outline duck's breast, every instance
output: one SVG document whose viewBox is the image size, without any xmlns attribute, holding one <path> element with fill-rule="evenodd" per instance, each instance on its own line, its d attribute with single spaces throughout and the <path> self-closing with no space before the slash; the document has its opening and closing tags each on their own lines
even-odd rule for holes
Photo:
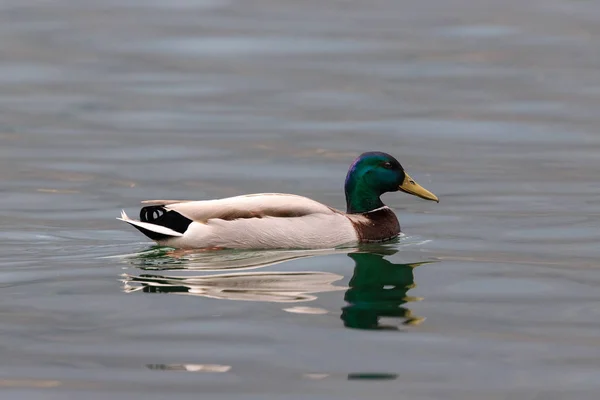
<svg viewBox="0 0 600 400">
<path fill-rule="evenodd" d="M 357 234 L 360 242 L 384 242 L 395 238 L 399 235 L 401 230 L 399 222 L 394 212 L 389 207 L 385 206 L 367 213 L 357 214 L 348 214 L 348 218 L 351 220 Z"/>
</svg>

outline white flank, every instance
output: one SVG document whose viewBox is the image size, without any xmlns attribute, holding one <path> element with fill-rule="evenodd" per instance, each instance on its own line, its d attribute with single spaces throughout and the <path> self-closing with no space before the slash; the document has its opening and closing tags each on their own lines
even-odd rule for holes
<svg viewBox="0 0 600 400">
<path fill-rule="evenodd" d="M 268 217 L 262 218 L 248 218 L 229 221 L 218 219 L 210 219 L 207 223 L 193 222 L 182 237 L 172 238 L 165 240 L 160 244 L 181 248 L 219 247 L 244 249 L 251 248 L 255 249 L 310 248 L 332 248 L 345 244 L 356 243 L 358 239 L 356 232 L 350 220 L 343 215 L 337 214 L 326 215 L 322 214 L 316 214 L 301 217 L 289 218 Z"/>
</svg>

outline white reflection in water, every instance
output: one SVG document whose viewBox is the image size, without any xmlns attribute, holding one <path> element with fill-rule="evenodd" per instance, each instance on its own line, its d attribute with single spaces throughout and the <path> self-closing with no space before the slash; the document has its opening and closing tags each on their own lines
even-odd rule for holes
<svg viewBox="0 0 600 400">
<path fill-rule="evenodd" d="M 180 277 L 148 275 L 134 276 L 123 274 L 124 292 L 130 292 L 141 291 L 149 293 L 175 293 L 219 299 L 250 301 L 287 302 L 298 302 L 316 300 L 315 293 L 344 290 L 343 286 L 335 286 L 331 283 L 344 278 L 340 275 L 323 272 L 252 272 L 250 273 L 238 273 L 203 276 Z"/>
<path fill-rule="evenodd" d="M 157 370 L 182 371 L 193 372 L 222 373 L 227 372 L 231 370 L 231 366 L 227 365 L 209 364 L 149 364 L 146 366 L 148 369 Z"/>
</svg>

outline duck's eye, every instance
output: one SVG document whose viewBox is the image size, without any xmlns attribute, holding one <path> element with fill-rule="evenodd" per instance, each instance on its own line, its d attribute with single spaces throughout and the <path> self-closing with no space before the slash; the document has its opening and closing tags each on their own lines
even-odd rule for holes
<svg viewBox="0 0 600 400">
<path fill-rule="evenodd" d="M 389 162 L 385 162 L 382 164 L 384 168 L 388 169 L 392 169 L 392 164 Z"/>
</svg>

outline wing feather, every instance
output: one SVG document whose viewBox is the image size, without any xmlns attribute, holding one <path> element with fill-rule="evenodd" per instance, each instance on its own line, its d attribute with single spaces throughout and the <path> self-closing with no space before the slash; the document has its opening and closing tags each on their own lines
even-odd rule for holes
<svg viewBox="0 0 600 400">
<path fill-rule="evenodd" d="M 292 194 L 270 193 L 257 193 L 214 200 L 196 201 L 154 200 L 143 201 L 144 204 L 164 205 L 166 209 L 173 210 L 194 221 L 204 223 L 211 219 L 231 220 L 249 218 L 280 217 L 285 218 L 306 216 L 313 214 L 340 214 L 341 212 L 309 198 Z"/>
</svg>

